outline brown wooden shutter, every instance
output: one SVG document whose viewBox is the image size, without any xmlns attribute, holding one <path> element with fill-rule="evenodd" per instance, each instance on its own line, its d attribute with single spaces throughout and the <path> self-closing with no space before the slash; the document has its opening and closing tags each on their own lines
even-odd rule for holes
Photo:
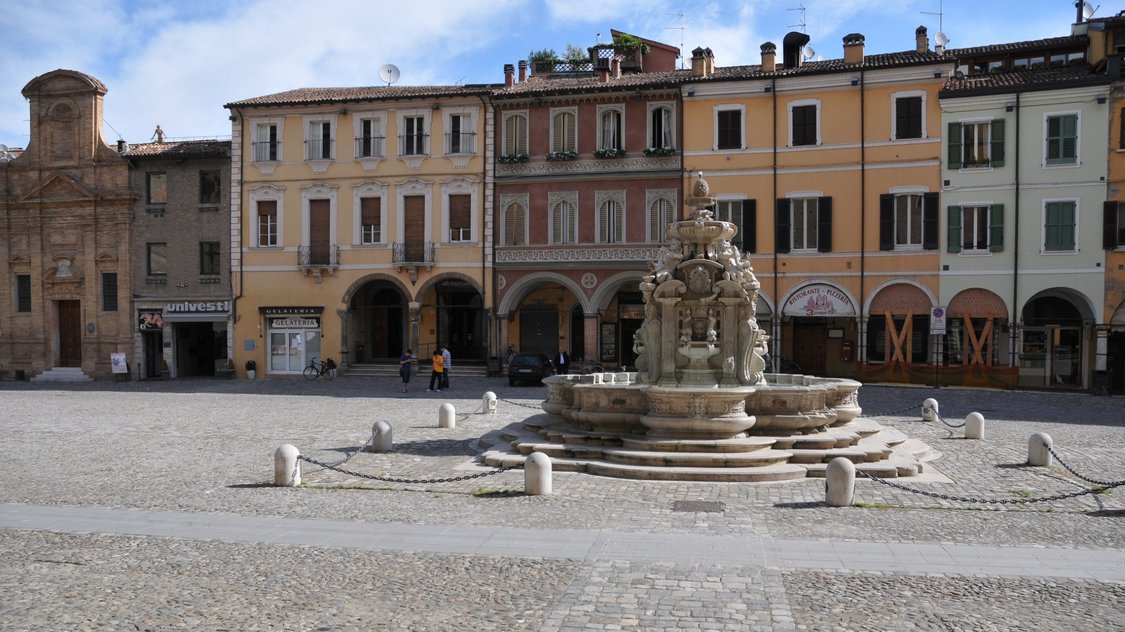
<svg viewBox="0 0 1125 632">
<path fill-rule="evenodd" d="M 329 264 L 330 236 L 330 201 L 325 199 L 310 200 L 309 205 L 310 218 L 309 253 L 309 264 Z"/>
<path fill-rule="evenodd" d="M 463 194 L 449 196 L 449 226 L 451 230 L 451 241 L 456 240 L 461 240 L 462 230 L 471 228 L 471 195 Z M 470 236 L 466 234 L 463 240 L 469 240 Z"/>
<path fill-rule="evenodd" d="M 404 237 L 406 262 L 422 262 L 424 257 L 425 243 L 425 196 L 404 196 Z"/>
<path fill-rule="evenodd" d="M 267 246 L 276 245 L 275 240 L 276 235 L 275 230 L 271 230 L 271 225 L 276 228 L 277 202 L 273 200 L 262 200 L 257 203 L 258 225 L 258 246 Z"/>
</svg>

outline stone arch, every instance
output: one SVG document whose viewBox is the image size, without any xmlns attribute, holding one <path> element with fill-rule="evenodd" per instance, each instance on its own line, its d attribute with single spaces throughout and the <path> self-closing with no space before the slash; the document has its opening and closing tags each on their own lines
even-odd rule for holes
<svg viewBox="0 0 1125 632">
<path fill-rule="evenodd" d="M 784 300 L 779 303 L 783 306 L 782 311 L 784 311 L 784 306 L 788 304 L 791 300 L 801 292 L 814 286 L 827 286 L 845 296 L 851 302 L 853 314 L 842 314 L 839 316 L 856 316 L 855 307 L 858 303 L 855 296 L 848 290 L 829 279 L 823 278 L 816 278 L 798 284 L 789 290 L 785 295 Z M 782 316 L 785 314 L 778 314 L 776 308 L 774 311 L 775 317 Z"/>
<path fill-rule="evenodd" d="M 380 281 L 386 282 L 393 285 L 410 301 L 414 300 L 412 292 L 395 276 L 379 273 L 372 273 L 359 278 L 352 282 L 345 291 L 341 298 L 342 307 L 347 307 L 351 302 L 358 290 L 369 283 Z"/>
<path fill-rule="evenodd" d="M 574 280 L 564 275 L 554 272 L 538 272 L 540 273 L 526 275 L 513 283 L 506 292 L 498 308 L 498 315 L 504 315 L 511 314 L 519 305 L 525 295 L 537 286 L 547 282 L 555 282 L 563 286 L 580 299 L 584 311 L 589 312 L 590 306 L 582 289 Z"/>
<path fill-rule="evenodd" d="M 589 305 L 592 309 L 597 310 L 606 308 L 623 285 L 634 282 L 639 283 L 646 273 L 641 271 L 624 271 L 613 275 L 600 283 L 597 289 L 590 298 Z"/>
<path fill-rule="evenodd" d="M 1027 325 L 1025 315 L 1032 304 L 1043 299 L 1057 298 L 1065 301 L 1075 308 L 1080 318 L 1085 322 L 1092 323 L 1096 321 L 1093 301 L 1080 291 L 1065 287 L 1056 287 L 1039 291 L 1025 302 L 1019 312 L 1021 322 Z"/>
<path fill-rule="evenodd" d="M 933 306 L 938 304 L 937 298 L 927 286 L 911 280 L 891 280 L 878 285 L 871 292 L 867 298 L 864 310 L 864 314 L 879 314 L 889 309 L 893 312 L 901 312 L 910 311 L 928 314 Z"/>
<path fill-rule="evenodd" d="M 1008 310 L 1004 300 L 993 292 L 982 288 L 972 288 L 960 291 L 949 303 L 947 310 L 948 316 L 952 318 L 968 316 L 975 317 L 990 317 L 1000 319 L 1008 319 Z"/>
<path fill-rule="evenodd" d="M 450 271 L 440 273 L 433 276 L 426 280 L 417 290 L 414 300 L 420 299 L 431 288 L 446 280 L 455 279 L 463 281 L 471 285 L 475 291 L 483 297 L 484 291 L 480 283 L 474 278 L 461 272 Z"/>
<path fill-rule="evenodd" d="M 1123 301 L 1116 309 L 1110 319 L 1109 324 L 1116 327 L 1125 327 L 1125 301 Z"/>
</svg>

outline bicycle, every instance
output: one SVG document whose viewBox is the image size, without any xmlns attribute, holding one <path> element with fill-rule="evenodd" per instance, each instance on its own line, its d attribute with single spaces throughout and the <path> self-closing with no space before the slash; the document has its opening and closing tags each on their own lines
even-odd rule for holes
<svg viewBox="0 0 1125 632">
<path fill-rule="evenodd" d="M 313 380 L 323 376 L 327 380 L 332 380 L 335 376 L 337 367 L 331 357 L 321 362 L 317 362 L 316 360 L 312 360 L 309 366 L 304 369 L 303 374 L 306 379 Z"/>
</svg>

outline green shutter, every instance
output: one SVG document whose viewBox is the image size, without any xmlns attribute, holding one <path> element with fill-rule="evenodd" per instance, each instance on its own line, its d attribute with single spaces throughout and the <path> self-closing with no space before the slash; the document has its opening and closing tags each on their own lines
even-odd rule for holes
<svg viewBox="0 0 1125 632">
<path fill-rule="evenodd" d="M 1000 167 L 1004 165 L 1004 119 L 996 119 L 991 121 L 991 148 L 990 165 L 993 167 Z"/>
<path fill-rule="evenodd" d="M 947 252 L 952 253 L 959 253 L 961 250 L 961 207 L 957 206 L 949 206 L 947 209 Z"/>
<path fill-rule="evenodd" d="M 961 169 L 962 143 L 962 127 L 960 123 L 949 123 L 947 136 L 948 146 L 948 150 L 947 161 L 949 169 Z"/>
<path fill-rule="evenodd" d="M 925 193 L 923 196 L 923 248 L 927 250 L 935 250 L 939 248 L 938 240 L 939 222 L 939 214 L 940 210 L 938 193 Z"/>
<path fill-rule="evenodd" d="M 1003 249 L 1004 231 L 1003 222 L 1003 204 L 994 204 L 990 206 L 989 225 L 990 233 L 989 246 L 989 250 L 993 252 L 1001 252 Z"/>
</svg>

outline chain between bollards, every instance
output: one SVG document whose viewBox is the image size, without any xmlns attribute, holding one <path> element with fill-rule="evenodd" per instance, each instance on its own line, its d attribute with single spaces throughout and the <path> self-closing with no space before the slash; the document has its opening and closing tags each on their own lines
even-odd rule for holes
<svg viewBox="0 0 1125 632">
<path fill-rule="evenodd" d="M 1125 485 L 1125 480 L 1114 485 L 1089 489 L 1046 497 L 1030 498 L 982 499 L 968 497 L 948 495 L 915 488 L 895 483 L 862 471 L 856 471 L 859 475 L 889 487 L 921 495 L 950 501 L 977 504 L 1028 504 L 1061 500 L 1103 492 L 1113 488 Z"/>
<path fill-rule="evenodd" d="M 348 470 L 331 465 L 300 454 L 297 459 L 354 477 L 393 483 L 414 484 L 442 483 L 462 481 L 486 477 L 515 469 L 521 469 L 523 466 L 502 467 L 491 471 L 457 477 L 453 477 L 434 479 L 406 479 L 391 477 L 384 477 Z"/>
</svg>

